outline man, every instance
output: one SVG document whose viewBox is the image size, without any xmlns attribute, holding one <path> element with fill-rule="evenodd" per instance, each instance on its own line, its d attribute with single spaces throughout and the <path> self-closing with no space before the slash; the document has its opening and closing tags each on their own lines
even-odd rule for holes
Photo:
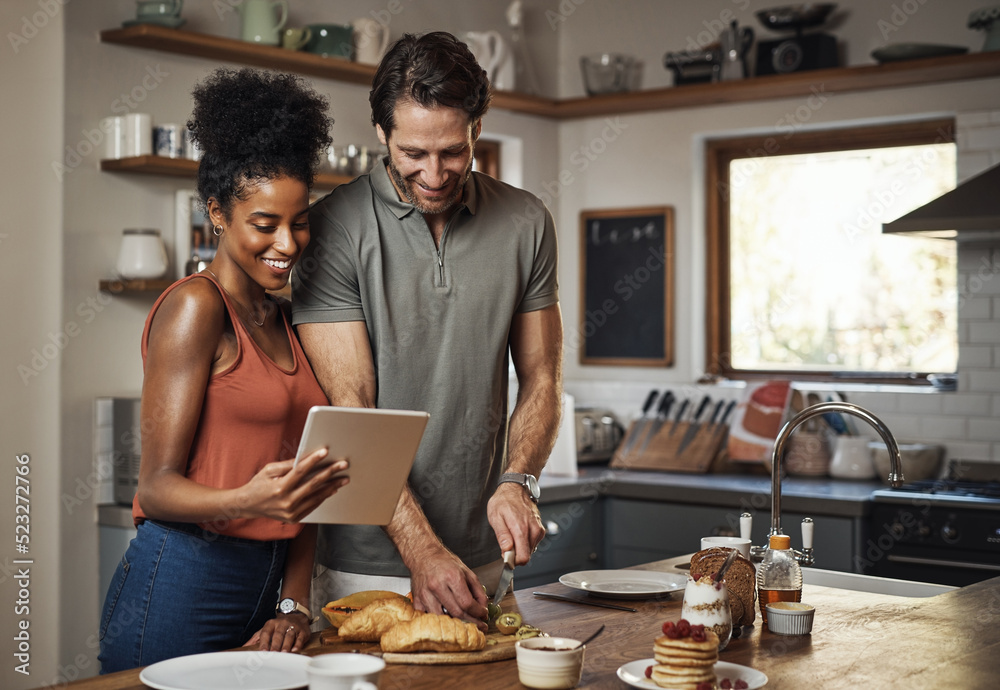
<svg viewBox="0 0 1000 690">
<path fill-rule="evenodd" d="M 486 626 L 486 588 L 496 588 L 502 551 L 515 550 L 515 563 L 525 565 L 544 534 L 537 508 L 537 478 L 552 448 L 560 420 L 562 326 L 558 302 L 556 240 L 551 216 L 537 197 L 472 171 L 474 148 L 491 97 L 487 77 L 466 46 L 449 34 L 438 32 L 418 37 L 407 34 L 393 46 L 378 68 L 371 91 L 372 121 L 389 154 L 373 172 L 339 188 L 314 206 L 310 218 L 313 239 L 294 286 L 294 321 L 316 375 L 333 405 L 427 410 L 431 416 L 412 473 L 388 527 L 332 526 L 322 528 L 316 561 L 330 569 L 316 578 L 314 602 L 321 604 L 360 589 L 412 590 L 417 609 L 447 613 Z M 508 348 L 518 379 L 518 398 L 508 423 Z"/>
</svg>

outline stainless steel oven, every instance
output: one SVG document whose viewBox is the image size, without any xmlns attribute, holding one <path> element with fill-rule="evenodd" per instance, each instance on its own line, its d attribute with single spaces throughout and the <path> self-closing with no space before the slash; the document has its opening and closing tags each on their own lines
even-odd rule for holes
<svg viewBox="0 0 1000 690">
<path fill-rule="evenodd" d="M 874 491 L 868 538 L 861 555 L 863 572 L 880 576 L 961 586 L 1000 576 L 1000 481 L 988 478 L 989 473 L 1000 472 L 999 465 L 986 466 L 984 479 L 974 471 L 975 465 L 959 463 L 952 465 L 947 479 L 913 482 L 896 489 Z"/>
</svg>

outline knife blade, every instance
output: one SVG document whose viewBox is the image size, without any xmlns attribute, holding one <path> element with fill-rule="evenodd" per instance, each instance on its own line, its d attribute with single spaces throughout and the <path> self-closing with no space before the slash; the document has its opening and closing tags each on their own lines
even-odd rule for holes
<svg viewBox="0 0 1000 690">
<path fill-rule="evenodd" d="M 668 437 L 672 436 L 680 422 L 683 418 L 686 411 L 690 403 L 690 399 L 684 399 L 679 409 L 674 421 L 673 425 L 668 433 Z"/>
<path fill-rule="evenodd" d="M 711 401 L 711 397 L 707 395 L 703 397 L 696 410 L 691 423 L 680 443 L 677 450 L 679 456 L 683 451 L 692 441 L 697 434 L 701 424 L 700 418 Z"/>
<path fill-rule="evenodd" d="M 640 417 L 635 423 L 630 430 L 622 448 L 621 457 L 626 458 L 639 437 L 650 421 L 648 414 L 654 403 L 658 395 L 658 390 L 653 388 L 648 395 L 642 407 L 642 413 Z"/>
<path fill-rule="evenodd" d="M 644 440 L 637 454 L 641 456 L 648 446 L 650 442 L 659 432 L 667 420 L 670 409 L 675 399 L 674 393 L 668 390 L 663 396 L 657 409 L 656 417 L 649 427 Z"/>
<path fill-rule="evenodd" d="M 532 594 L 539 597 L 571 602 L 579 604 L 619 610 L 633 612 L 637 612 L 637 609 L 629 607 L 582 599 L 566 595 L 536 591 Z"/>
<path fill-rule="evenodd" d="M 511 583 L 514 572 L 514 559 L 515 553 L 512 549 L 503 553 L 503 557 L 504 566 L 498 582 L 497 587 L 493 596 L 492 603 L 498 606 L 505 595 Z"/>
<path fill-rule="evenodd" d="M 713 431 L 713 435 L 718 435 L 725 426 L 732 411 L 736 405 L 736 401 L 732 400 L 725 407 L 722 417 Z"/>
</svg>

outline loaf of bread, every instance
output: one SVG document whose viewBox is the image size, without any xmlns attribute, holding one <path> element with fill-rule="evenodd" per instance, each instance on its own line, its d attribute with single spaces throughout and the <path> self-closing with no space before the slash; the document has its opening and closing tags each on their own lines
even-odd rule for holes
<svg viewBox="0 0 1000 690">
<path fill-rule="evenodd" d="M 729 595 L 733 626 L 753 625 L 755 618 L 756 586 L 756 573 L 754 564 L 739 554 L 725 575 L 725 580 Z M 714 547 L 695 553 L 691 559 L 690 566 L 692 575 L 711 575 L 718 571 L 728 555 L 729 548 Z"/>
<path fill-rule="evenodd" d="M 350 614 L 343 622 L 338 631 L 338 636 L 343 640 L 355 642 L 377 642 L 381 639 L 382 635 L 398 623 L 409 621 L 424 614 L 417 612 L 408 599 L 400 597 L 377 600 Z"/>
<path fill-rule="evenodd" d="M 476 625 L 459 620 L 448 615 L 434 614 L 421 614 L 407 622 L 396 624 L 383 634 L 380 641 L 383 652 L 461 652 L 482 650 L 486 644 L 485 635 Z"/>
</svg>

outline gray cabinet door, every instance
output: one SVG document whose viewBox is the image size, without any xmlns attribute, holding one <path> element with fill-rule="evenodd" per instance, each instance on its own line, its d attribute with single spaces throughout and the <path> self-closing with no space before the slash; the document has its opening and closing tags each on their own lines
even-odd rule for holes
<svg viewBox="0 0 1000 690">
<path fill-rule="evenodd" d="M 601 568 L 600 547 L 603 540 L 601 513 L 602 500 L 583 499 L 576 501 L 571 501 L 540 505 L 539 510 L 547 533 L 528 565 L 517 568 L 515 572 L 515 588 L 530 587 L 557 581 L 561 575 L 575 571 Z"/>
</svg>

